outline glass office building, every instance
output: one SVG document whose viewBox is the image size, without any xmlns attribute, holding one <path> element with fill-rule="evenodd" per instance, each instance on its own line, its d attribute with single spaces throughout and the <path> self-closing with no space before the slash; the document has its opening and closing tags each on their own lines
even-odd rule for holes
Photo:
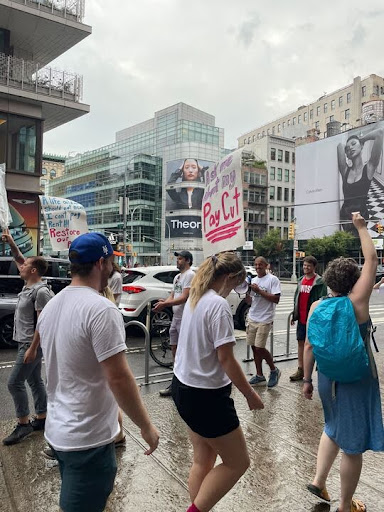
<svg viewBox="0 0 384 512">
<path fill-rule="evenodd" d="M 219 160 L 224 143 L 223 129 L 215 127 L 215 117 L 183 103 L 179 103 L 156 112 L 153 118 L 116 133 L 116 143 L 69 158 L 66 162 L 64 175 L 50 182 L 47 195 L 69 198 L 85 206 L 90 230 L 103 232 L 116 242 L 115 249 L 127 255 L 127 264 L 162 264 L 171 263 L 174 250 L 188 248 L 195 250 L 197 262 L 202 259 L 201 244 L 201 237 L 186 236 L 176 237 L 170 231 L 165 217 L 166 207 L 165 193 L 167 172 L 172 166 L 169 162 L 181 162 L 190 158 L 203 160 L 206 164 Z M 195 206 L 182 212 L 185 217 L 193 217 L 200 216 L 200 209 Z M 126 190 L 127 206 L 125 215 L 122 207 L 122 200 Z M 180 215 L 180 208 L 171 210 Z M 45 245 L 45 252 L 50 252 L 50 248 Z M 124 237 L 127 243 L 125 248 L 123 243 Z"/>
</svg>

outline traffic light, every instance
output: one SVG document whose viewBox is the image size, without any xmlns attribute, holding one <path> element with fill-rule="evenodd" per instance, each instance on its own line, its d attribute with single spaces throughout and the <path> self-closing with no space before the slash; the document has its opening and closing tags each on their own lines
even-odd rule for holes
<svg viewBox="0 0 384 512">
<path fill-rule="evenodd" d="M 295 223 L 293 222 L 292 221 L 289 225 L 289 227 L 288 238 L 293 240 L 295 237 Z"/>
<path fill-rule="evenodd" d="M 377 229 L 378 232 L 380 236 L 381 234 L 382 236 L 383 230 L 384 229 L 382 224 L 379 223 L 376 225 Z"/>
</svg>

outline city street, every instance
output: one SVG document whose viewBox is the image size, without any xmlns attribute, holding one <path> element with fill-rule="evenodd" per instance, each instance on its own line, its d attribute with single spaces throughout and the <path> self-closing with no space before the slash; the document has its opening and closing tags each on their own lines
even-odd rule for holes
<svg viewBox="0 0 384 512">
<path fill-rule="evenodd" d="M 322 408 L 317 393 L 311 403 L 302 398 L 300 383 L 290 383 L 289 376 L 297 364 L 295 360 L 279 362 L 282 375 L 279 385 L 270 391 L 263 387 L 257 387 L 266 405 L 263 411 L 249 411 L 242 395 L 234 388 L 233 396 L 251 455 L 251 467 L 234 488 L 215 508 L 215 512 L 245 511 L 282 512 L 288 510 L 317 512 L 334 511 L 335 507 L 320 503 L 304 489 L 315 470 L 317 445 L 323 426 Z M 115 487 L 107 507 L 108 512 L 144 511 L 153 510 L 172 512 L 185 511 L 189 503 L 187 481 L 192 452 L 183 423 L 180 419 L 171 400 L 158 397 L 158 390 L 167 385 L 170 375 L 166 369 L 158 367 L 150 359 L 150 385 L 141 387 L 143 397 L 153 420 L 161 434 L 160 446 L 152 457 L 143 456 L 144 447 L 137 429 L 126 417 L 123 425 L 127 436 L 126 447 L 118 451 L 118 473 Z M 58 512 L 59 473 L 57 467 L 40 455 L 45 442 L 41 433 L 36 433 L 18 445 L 7 447 L 0 445 L 0 511 L 38 510 L 45 512 Z M 384 511 L 383 469 L 382 454 L 367 453 L 357 495 L 365 501 L 370 512 Z M 0 384 L 1 400 L 0 437 L 4 436 L 13 426 L 13 409 L 6 385 L 15 355 L 15 351 L 1 351 L 0 356 Z M 277 309 L 274 331 L 274 354 L 283 354 L 286 348 L 286 336 L 287 318 L 292 309 L 294 285 L 284 282 L 282 297 Z M 373 321 L 377 326 L 376 339 L 381 351 L 376 357 L 383 390 L 384 374 L 384 298 L 375 293 L 371 299 L 371 313 Z M 127 340 L 127 357 L 139 384 L 143 383 L 144 367 L 144 339 L 136 337 Z M 339 486 L 339 473 L 337 463 L 330 473 L 328 487 L 333 503 L 337 501 Z M 240 362 L 247 356 L 243 331 L 236 331 L 238 338 L 236 353 Z M 254 364 L 241 362 L 247 375 L 254 373 Z M 295 351 L 295 331 L 291 328 L 291 352 Z"/>
</svg>

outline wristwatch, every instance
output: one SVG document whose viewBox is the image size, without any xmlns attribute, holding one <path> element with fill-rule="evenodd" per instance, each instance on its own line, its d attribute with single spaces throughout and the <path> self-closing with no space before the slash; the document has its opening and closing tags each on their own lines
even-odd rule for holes
<svg viewBox="0 0 384 512">
<path fill-rule="evenodd" d="M 303 378 L 303 382 L 306 383 L 312 383 L 312 378 L 308 379 Z"/>
</svg>

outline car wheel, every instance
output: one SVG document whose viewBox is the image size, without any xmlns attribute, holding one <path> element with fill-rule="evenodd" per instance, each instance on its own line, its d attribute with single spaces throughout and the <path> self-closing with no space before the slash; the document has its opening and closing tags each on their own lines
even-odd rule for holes
<svg viewBox="0 0 384 512">
<path fill-rule="evenodd" d="M 3 318 L 0 324 L 0 348 L 17 348 L 18 343 L 13 340 L 14 317 L 15 316 L 11 315 Z"/>
<path fill-rule="evenodd" d="M 246 326 L 246 320 L 250 307 L 251 306 L 245 303 L 240 307 L 240 309 L 237 316 L 238 321 L 238 325 L 239 329 L 243 329 L 244 330 Z"/>
<path fill-rule="evenodd" d="M 172 311 L 168 309 L 165 309 L 159 312 L 152 312 L 151 317 L 151 333 L 153 334 L 165 329 L 168 330 L 172 321 Z"/>
</svg>

